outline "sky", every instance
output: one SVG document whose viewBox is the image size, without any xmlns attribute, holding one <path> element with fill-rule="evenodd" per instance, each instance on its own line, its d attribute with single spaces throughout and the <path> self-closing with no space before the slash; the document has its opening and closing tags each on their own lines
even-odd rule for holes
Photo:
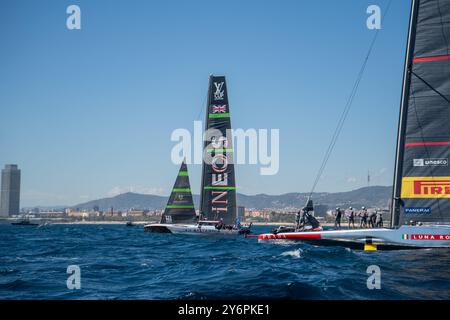
<svg viewBox="0 0 450 320">
<path fill-rule="evenodd" d="M 128 191 L 162 195 L 169 194 L 180 166 L 171 162 L 171 151 L 175 144 L 169 137 L 176 128 L 193 129 L 193 121 L 204 119 L 209 74 L 226 75 L 233 128 L 280 129 L 279 172 L 274 175 L 260 175 L 260 165 L 236 165 L 237 190 L 243 194 L 309 192 L 325 152 L 375 32 L 366 27 L 368 5 L 379 5 L 382 9 L 381 30 L 346 122 L 316 191 L 339 192 L 367 186 L 367 173 L 371 174 L 371 185 L 392 185 L 398 116 L 409 13 L 409 1 L 393 0 L 389 13 L 383 16 L 388 0 L 306 1 L 295 0 L 159 1 L 91 1 L 38 1 L 6 0 L 0 2 L 0 166 L 11 163 L 18 164 L 22 172 L 21 206 L 71 205 Z M 81 30 L 68 30 L 66 8 L 74 3 L 81 8 Z M 201 165 L 189 165 L 192 190 L 200 190 Z"/>
</svg>

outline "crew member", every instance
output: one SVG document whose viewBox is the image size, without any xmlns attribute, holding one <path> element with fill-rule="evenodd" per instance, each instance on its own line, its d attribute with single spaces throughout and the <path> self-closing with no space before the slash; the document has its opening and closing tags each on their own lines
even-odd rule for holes
<svg viewBox="0 0 450 320">
<path fill-rule="evenodd" d="M 351 226 L 353 227 L 351 228 L 355 228 L 354 222 L 355 220 L 355 212 L 352 207 L 349 207 L 348 214 L 348 226 L 350 230 Z"/>
<path fill-rule="evenodd" d="M 308 212 L 305 212 L 305 223 L 306 225 L 306 221 L 310 224 L 313 231 L 321 231 L 322 229 L 318 220 Z"/>
<path fill-rule="evenodd" d="M 341 225 L 341 222 L 342 212 L 339 207 L 336 208 L 335 217 L 335 227 L 339 229 L 340 229 Z"/>
<path fill-rule="evenodd" d="M 382 228 L 383 227 L 383 223 L 382 212 L 381 210 L 378 210 L 376 217 L 376 227 Z"/>
<path fill-rule="evenodd" d="M 374 228 L 376 223 L 377 210 L 370 212 L 368 219 L 369 227 Z"/>
<path fill-rule="evenodd" d="M 366 228 L 367 226 L 367 220 L 368 214 L 366 208 L 363 206 L 358 214 L 361 219 L 360 222 L 360 228 Z"/>
<path fill-rule="evenodd" d="M 238 216 L 235 221 L 235 227 L 236 229 L 240 229 L 241 228 L 241 224 L 240 219 Z"/>
<path fill-rule="evenodd" d="M 296 214 L 295 221 L 296 225 L 296 229 L 298 229 L 300 225 L 300 221 L 301 211 L 298 211 Z"/>
<path fill-rule="evenodd" d="M 304 229 L 306 225 L 307 221 L 306 222 L 306 217 L 307 211 L 306 213 L 305 208 L 304 208 L 298 212 L 298 218 L 297 229 Z"/>
<path fill-rule="evenodd" d="M 216 229 L 220 230 L 224 228 L 224 225 L 223 218 L 220 218 L 220 220 L 215 226 Z"/>
</svg>

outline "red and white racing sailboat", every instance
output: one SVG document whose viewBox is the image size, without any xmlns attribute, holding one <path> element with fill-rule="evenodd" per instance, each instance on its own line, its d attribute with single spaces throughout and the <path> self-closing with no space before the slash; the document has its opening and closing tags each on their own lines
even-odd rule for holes
<svg viewBox="0 0 450 320">
<path fill-rule="evenodd" d="M 368 250 L 434 248 L 450 248 L 450 167 L 447 162 L 450 151 L 450 0 L 413 0 L 412 4 L 404 73 L 398 132 L 395 171 L 391 213 L 391 228 L 271 233 L 258 235 L 258 240 L 298 240 L 319 245 L 336 245 Z"/>
</svg>

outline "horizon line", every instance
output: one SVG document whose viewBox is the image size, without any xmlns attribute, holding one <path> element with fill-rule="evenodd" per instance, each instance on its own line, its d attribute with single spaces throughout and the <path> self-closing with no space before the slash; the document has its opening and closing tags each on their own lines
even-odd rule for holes
<svg viewBox="0 0 450 320">
<path fill-rule="evenodd" d="M 161 195 L 145 193 L 141 193 L 128 191 L 129 192 L 125 192 L 112 196 L 107 196 L 95 199 L 90 200 L 72 205 L 50 205 L 28 206 L 21 206 L 21 208 L 30 208 L 67 207 L 74 207 L 78 205 L 82 205 L 90 202 L 97 201 L 105 199 L 111 199 L 122 195 L 129 194 L 135 194 L 139 195 L 161 197 L 166 198 L 170 196 L 170 192 L 168 195 Z M 325 193 L 329 194 L 336 193 L 345 193 L 354 191 L 366 188 L 383 187 L 387 188 L 387 187 L 391 188 L 394 186 L 390 185 L 386 186 L 387 185 L 375 185 L 371 186 L 366 186 L 346 191 L 330 192 L 324 191 L 314 192 L 311 194 L 321 194 Z M 256 196 L 260 195 L 273 196 L 280 196 L 290 194 L 309 194 L 309 192 L 289 192 L 278 194 L 256 193 L 258 194 L 246 194 L 239 192 L 236 193 L 246 196 Z M 194 196 L 200 196 L 200 194 L 191 193 Z"/>
</svg>

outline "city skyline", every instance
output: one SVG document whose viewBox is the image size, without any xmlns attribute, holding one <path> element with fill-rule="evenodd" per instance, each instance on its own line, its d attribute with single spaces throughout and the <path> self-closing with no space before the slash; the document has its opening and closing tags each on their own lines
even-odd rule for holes
<svg viewBox="0 0 450 320">
<path fill-rule="evenodd" d="M 22 207 L 37 206 L 72 205 L 129 191 L 157 195 L 169 195 L 179 164 L 171 163 L 171 133 L 180 127 L 193 131 L 193 121 L 203 119 L 206 106 L 205 99 L 209 74 L 224 74 L 227 78 L 232 128 L 280 129 L 280 171 L 274 176 L 261 176 L 257 165 L 236 165 L 236 180 L 239 194 L 309 192 L 325 151 L 375 31 L 366 28 L 367 7 L 373 3 L 385 9 L 387 1 L 359 1 L 336 4 L 332 1 L 309 3 L 287 1 L 283 4 L 231 1 L 225 5 L 213 3 L 174 4 L 139 2 L 133 7 L 119 1 L 107 5 L 85 1 L 77 2 L 82 12 L 82 30 L 67 30 L 65 24 L 67 3 L 26 3 L 18 1 L 2 3 L 0 35 L 11 50 L 0 52 L 0 117 L 18 121 L 6 121 L 0 129 L 0 165 L 17 162 L 22 170 Z M 409 3 L 393 2 L 388 16 L 382 19 L 382 28 L 344 129 L 316 191 L 337 192 L 366 186 L 368 169 L 371 185 L 391 185 L 409 9 Z M 201 165 L 189 165 L 192 188 L 197 195 L 200 190 Z M 225 23 L 218 23 L 210 11 L 220 13 Z M 274 21 L 270 25 L 259 21 Z"/>
</svg>

